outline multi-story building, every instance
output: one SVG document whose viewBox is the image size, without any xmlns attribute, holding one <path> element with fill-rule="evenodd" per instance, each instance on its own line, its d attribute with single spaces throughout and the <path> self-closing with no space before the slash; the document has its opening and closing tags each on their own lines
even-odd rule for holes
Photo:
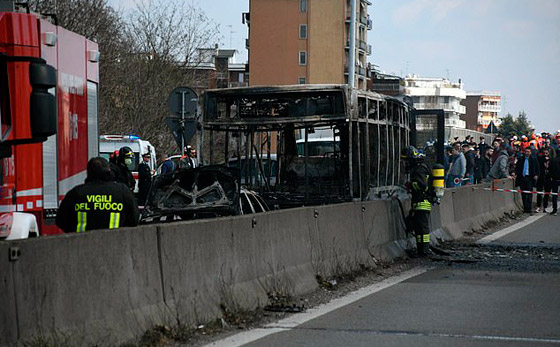
<svg viewBox="0 0 560 347">
<path fill-rule="evenodd" d="M 445 113 L 445 127 L 466 128 L 465 121 L 460 118 L 465 114 L 466 110 L 465 106 L 461 105 L 461 101 L 466 98 L 466 93 L 463 89 L 463 84 L 460 79 L 455 83 L 443 78 L 427 78 L 421 77 L 414 75 L 405 78 L 405 94 L 412 98 L 415 108 L 419 110 L 428 109 L 443 109 Z"/>
<path fill-rule="evenodd" d="M 351 73 L 356 88 L 366 89 L 367 80 L 366 65 L 367 56 L 371 54 L 371 46 L 367 44 L 367 32 L 372 29 L 372 23 L 368 13 L 368 5 L 372 4 L 366 0 L 250 0 L 248 13 L 244 13 L 243 20 L 249 27 L 249 37 L 246 45 L 249 51 L 250 85 L 327 84 L 347 84 Z M 352 34 L 355 39 L 352 45 L 351 41 Z M 351 8 L 355 9 L 353 17 Z M 355 28 L 354 33 L 350 28 Z"/>
<path fill-rule="evenodd" d="M 499 127 L 502 121 L 498 118 L 501 111 L 501 97 L 500 92 L 494 91 L 476 91 L 467 93 L 466 99 L 461 102 L 466 108 L 466 114 L 461 117 L 466 123 L 466 128 L 479 131 L 484 132 L 492 122 Z"/>
<path fill-rule="evenodd" d="M 198 49 L 198 53 L 196 61 L 188 64 L 187 68 L 192 72 L 195 83 L 192 87 L 199 93 L 204 90 L 218 88 L 239 87 L 248 86 L 248 74 L 246 71 L 246 64 L 242 63 L 235 63 L 234 58 L 237 50 L 229 49 L 220 49 L 216 47 L 214 48 L 202 48 Z"/>
</svg>

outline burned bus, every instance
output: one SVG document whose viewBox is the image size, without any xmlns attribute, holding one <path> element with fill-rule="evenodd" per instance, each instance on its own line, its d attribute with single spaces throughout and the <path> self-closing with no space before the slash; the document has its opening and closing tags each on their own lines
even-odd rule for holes
<svg viewBox="0 0 560 347">
<path fill-rule="evenodd" d="M 209 90 L 204 93 L 202 102 L 203 146 L 203 160 L 210 164 L 235 164 L 239 169 L 239 181 L 253 190 L 258 190 L 269 204 L 278 208 L 371 199 L 378 191 L 403 184 L 405 177 L 399 154 L 401 149 L 410 144 L 411 123 L 409 106 L 396 98 L 367 91 L 352 89 L 345 85 L 295 85 L 289 86 L 251 87 Z M 322 151 L 311 151 L 316 132 L 322 132 L 323 139 Z M 324 141 L 333 141 L 330 146 Z"/>
</svg>

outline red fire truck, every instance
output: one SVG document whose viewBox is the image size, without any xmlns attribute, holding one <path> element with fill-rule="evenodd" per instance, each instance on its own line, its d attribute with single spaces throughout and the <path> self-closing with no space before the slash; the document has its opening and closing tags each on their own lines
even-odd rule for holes
<svg viewBox="0 0 560 347">
<path fill-rule="evenodd" d="M 97 108 L 99 74 L 98 69 L 99 53 L 97 44 L 52 23 L 48 19 L 32 13 L 0 8 L 0 118 L 1 123 L 0 154 L 1 175 L 0 190 L 0 239 L 16 239 L 34 236 L 62 233 L 53 223 L 59 203 L 71 188 L 84 182 L 88 159 L 98 155 Z"/>
</svg>

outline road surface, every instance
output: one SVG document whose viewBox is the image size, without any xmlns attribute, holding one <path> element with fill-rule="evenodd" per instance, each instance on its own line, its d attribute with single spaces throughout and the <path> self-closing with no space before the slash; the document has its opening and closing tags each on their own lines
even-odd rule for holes
<svg viewBox="0 0 560 347">
<path fill-rule="evenodd" d="M 227 339 L 215 342 L 212 346 L 342 346 L 346 347 L 357 346 L 560 346 L 560 217 L 540 214 L 529 217 L 528 222 L 517 225 L 517 230 L 511 227 L 496 236 L 481 240 L 478 244 L 455 244 L 449 247 L 451 257 L 434 257 L 421 266 L 397 277 L 369 287 L 328 304 L 248 332 L 232 336 Z"/>
</svg>

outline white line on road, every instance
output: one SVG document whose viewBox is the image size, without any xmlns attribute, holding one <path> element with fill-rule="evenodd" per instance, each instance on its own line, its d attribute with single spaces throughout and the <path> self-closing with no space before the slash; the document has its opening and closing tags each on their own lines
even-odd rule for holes
<svg viewBox="0 0 560 347">
<path fill-rule="evenodd" d="M 535 215 L 531 216 L 524 220 L 492 234 L 477 241 L 476 244 L 487 244 L 506 235 L 516 231 L 538 220 L 546 215 L 546 213 L 541 213 L 543 214 Z"/>
<path fill-rule="evenodd" d="M 328 303 L 309 309 L 303 313 L 298 313 L 277 322 L 269 324 L 262 328 L 255 329 L 228 337 L 224 339 L 206 345 L 206 347 L 228 347 L 241 346 L 252 342 L 272 334 L 294 328 L 306 322 L 331 312 L 368 296 L 414 277 L 422 274 L 429 270 L 428 268 L 417 268 L 404 272 L 397 276 L 389 278 L 381 282 L 373 284 L 350 293 L 343 297 L 335 299 Z"/>
</svg>

